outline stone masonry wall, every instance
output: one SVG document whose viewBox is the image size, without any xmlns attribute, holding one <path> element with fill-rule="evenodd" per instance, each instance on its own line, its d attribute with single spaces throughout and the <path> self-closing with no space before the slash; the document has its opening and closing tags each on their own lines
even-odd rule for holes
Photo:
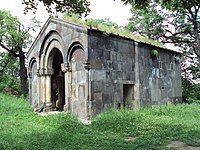
<svg viewBox="0 0 200 150">
<path fill-rule="evenodd" d="M 134 83 L 134 42 L 130 40 L 123 39 L 116 36 L 110 36 L 106 35 L 101 32 L 95 31 L 92 30 L 89 34 L 88 38 L 89 42 L 89 48 L 90 72 L 91 95 L 92 103 L 92 115 L 96 115 L 105 110 L 112 107 L 116 108 L 123 107 L 123 84 L 129 85 L 133 85 Z M 126 107 L 131 108 L 132 104 L 131 97 L 129 101 L 130 102 L 126 102 Z"/>
<path fill-rule="evenodd" d="M 156 105 L 160 105 L 165 104 L 169 102 L 175 103 L 181 101 L 182 94 L 181 87 L 181 77 L 180 62 L 178 59 L 180 58 L 180 54 L 170 51 L 164 50 L 154 47 L 148 46 L 144 44 L 139 44 L 139 60 L 140 88 L 140 106 L 142 107 Z M 153 49 L 157 50 L 159 52 L 159 56 L 155 59 L 152 59 L 152 58 L 150 54 Z"/>
</svg>

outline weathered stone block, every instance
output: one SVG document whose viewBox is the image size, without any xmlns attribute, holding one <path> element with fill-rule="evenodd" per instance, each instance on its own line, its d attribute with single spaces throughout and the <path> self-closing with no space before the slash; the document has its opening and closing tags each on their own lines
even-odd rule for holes
<svg viewBox="0 0 200 150">
<path fill-rule="evenodd" d="M 102 69 L 102 61 L 99 59 L 91 59 L 90 62 L 91 69 L 98 69 L 96 70 L 101 69 Z"/>
<path fill-rule="evenodd" d="M 103 96 L 103 93 L 101 92 L 96 93 L 92 94 L 94 95 L 94 100 L 102 100 Z"/>
<path fill-rule="evenodd" d="M 103 90 L 103 82 L 99 81 L 93 81 L 92 83 L 91 81 L 92 91 L 93 93 L 100 92 Z"/>
<path fill-rule="evenodd" d="M 91 81 L 100 81 L 103 80 L 101 81 L 106 80 L 106 70 L 91 70 Z"/>
</svg>

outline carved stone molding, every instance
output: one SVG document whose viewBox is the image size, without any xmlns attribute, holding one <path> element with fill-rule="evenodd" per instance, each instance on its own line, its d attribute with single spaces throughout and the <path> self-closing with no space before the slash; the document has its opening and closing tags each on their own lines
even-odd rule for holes
<svg viewBox="0 0 200 150">
<path fill-rule="evenodd" d="M 40 76 L 50 76 L 54 74 L 54 70 L 51 68 L 45 69 L 47 68 L 41 68 L 37 70 L 37 75 Z"/>
<path fill-rule="evenodd" d="M 54 74 L 54 69 L 52 68 L 47 68 L 49 69 L 45 69 L 45 74 L 46 76 L 50 76 Z"/>
<path fill-rule="evenodd" d="M 45 68 L 41 68 L 37 70 L 37 75 L 40 76 L 44 76 L 45 74 Z"/>
<path fill-rule="evenodd" d="M 71 71 L 71 67 L 70 67 L 69 63 L 63 63 L 62 62 L 61 67 L 62 72 L 67 73 L 65 72 L 70 72 Z"/>
<path fill-rule="evenodd" d="M 90 70 L 90 64 L 88 60 L 86 60 L 83 64 L 83 65 L 85 69 L 86 70 Z"/>
</svg>

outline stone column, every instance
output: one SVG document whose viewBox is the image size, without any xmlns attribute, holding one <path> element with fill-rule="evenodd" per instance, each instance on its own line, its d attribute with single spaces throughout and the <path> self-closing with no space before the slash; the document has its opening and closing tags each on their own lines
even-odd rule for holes
<svg viewBox="0 0 200 150">
<path fill-rule="evenodd" d="M 135 57 L 134 72 L 135 79 L 134 90 L 134 96 L 133 109 L 135 110 L 139 108 L 140 106 L 140 85 L 139 70 L 139 54 L 138 43 L 136 42 L 134 43 L 135 47 Z"/>
<path fill-rule="evenodd" d="M 40 81 L 41 83 L 40 79 L 39 68 L 39 57 L 36 57 L 37 69 L 37 86 L 38 100 L 38 107 L 41 107 L 42 105 L 41 100 L 40 87 Z"/>
<path fill-rule="evenodd" d="M 69 112 L 70 112 L 70 85 L 69 87 L 70 83 L 69 80 L 70 82 L 70 76 L 69 78 L 71 70 L 70 67 L 69 63 L 63 63 L 62 65 L 61 63 L 61 68 L 64 73 L 65 90 L 65 100 L 64 111 Z"/>
<path fill-rule="evenodd" d="M 45 93 L 45 110 L 43 111 L 51 111 L 52 109 L 51 93 L 51 75 L 53 75 L 53 69 L 51 68 L 47 68 L 49 69 L 45 70 L 45 86 L 46 84 L 45 90 L 46 88 Z"/>
<path fill-rule="evenodd" d="M 39 89 L 40 95 L 41 100 L 40 101 L 44 104 L 45 104 L 46 94 L 45 95 L 46 91 L 45 74 L 45 69 L 44 68 L 38 69 L 38 75 L 40 79 L 39 87 L 40 91 Z"/>
<path fill-rule="evenodd" d="M 90 120 L 91 118 L 91 105 L 90 90 L 90 86 L 89 75 L 90 65 L 87 59 L 84 64 L 83 63 L 86 73 L 86 83 L 85 90 L 86 88 L 85 92 L 86 104 L 86 108 L 87 118 L 86 119 Z"/>
<path fill-rule="evenodd" d="M 41 95 L 40 90 L 41 92 L 41 85 L 40 87 L 41 83 L 41 80 L 40 69 L 37 69 L 37 79 L 38 77 L 37 82 L 38 82 L 37 85 L 38 99 L 38 107 L 42 107 L 43 103 L 41 100 Z"/>
</svg>

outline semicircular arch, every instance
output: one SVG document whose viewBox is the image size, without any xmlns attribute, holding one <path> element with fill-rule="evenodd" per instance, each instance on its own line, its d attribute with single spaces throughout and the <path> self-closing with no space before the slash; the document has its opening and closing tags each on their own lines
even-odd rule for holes
<svg viewBox="0 0 200 150">
<path fill-rule="evenodd" d="M 38 63 L 37 62 L 35 57 L 32 57 L 28 63 L 28 71 L 31 71 L 31 69 L 34 63 Z"/>
<path fill-rule="evenodd" d="M 60 50 L 63 57 L 63 60 L 65 60 L 65 50 L 66 48 L 63 41 L 61 37 L 57 31 L 50 31 L 46 36 L 43 41 L 40 51 L 39 57 L 40 59 L 40 68 L 44 68 L 47 67 L 47 61 L 50 53 L 53 48 L 56 48 Z"/>
<path fill-rule="evenodd" d="M 69 47 L 67 54 L 67 61 L 70 62 L 71 61 L 72 55 L 77 49 L 82 49 L 80 50 L 84 51 L 84 47 L 83 46 L 80 42 L 76 41 L 72 43 Z"/>
</svg>

